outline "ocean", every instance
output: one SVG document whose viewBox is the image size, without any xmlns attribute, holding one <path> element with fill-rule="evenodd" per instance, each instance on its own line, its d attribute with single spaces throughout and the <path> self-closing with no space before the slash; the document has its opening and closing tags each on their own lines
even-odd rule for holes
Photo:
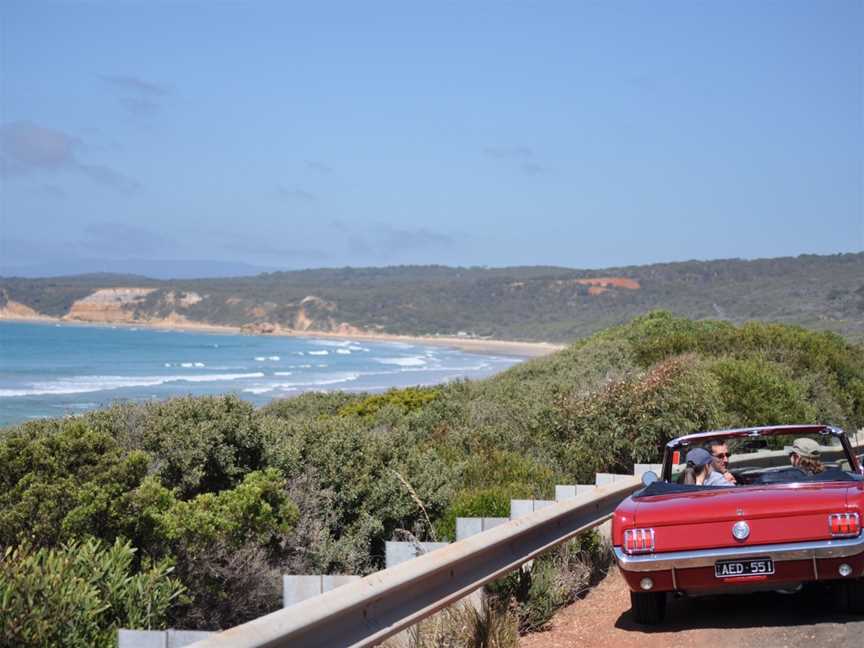
<svg viewBox="0 0 864 648">
<path fill-rule="evenodd" d="M 186 395 L 233 393 L 257 405 L 308 391 L 344 390 L 378 392 L 394 387 L 432 385 L 456 379 L 487 377 L 519 362 L 521 358 L 467 353 L 451 348 L 396 342 L 362 341 L 158 330 L 145 328 L 36 323 L 0 322 L 0 425 L 14 424 L 34 418 L 70 415 L 107 405 L 116 400 L 144 401 Z"/>
</svg>

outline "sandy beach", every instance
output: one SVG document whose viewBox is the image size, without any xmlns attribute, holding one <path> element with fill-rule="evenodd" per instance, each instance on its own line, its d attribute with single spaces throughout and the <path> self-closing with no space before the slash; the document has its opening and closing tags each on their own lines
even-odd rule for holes
<svg viewBox="0 0 864 648">
<path fill-rule="evenodd" d="M 2 314 L 0 321 L 81 326 L 141 328 L 149 328 L 159 330 L 190 331 L 202 333 L 212 333 L 319 338 L 342 340 L 362 340 L 448 347 L 471 353 L 512 356 L 526 358 L 545 356 L 565 348 L 565 345 L 537 342 L 485 339 L 455 336 L 411 336 L 362 332 L 340 333 L 312 330 L 297 330 L 278 327 L 269 333 L 252 332 L 242 327 L 173 320 L 119 321 L 89 321 L 54 318 L 46 316 L 29 317 L 18 314 L 12 315 Z"/>
</svg>

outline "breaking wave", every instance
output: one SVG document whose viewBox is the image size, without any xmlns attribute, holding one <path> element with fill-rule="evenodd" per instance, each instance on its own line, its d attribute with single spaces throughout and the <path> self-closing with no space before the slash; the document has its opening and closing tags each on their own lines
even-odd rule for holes
<svg viewBox="0 0 864 648">
<path fill-rule="evenodd" d="M 195 383 L 210 382 L 226 382 L 251 378 L 257 378 L 264 377 L 263 373 L 255 372 L 253 373 L 231 374 L 148 376 L 133 377 L 129 376 L 78 376 L 67 379 L 50 382 L 36 382 L 23 389 L 0 389 L 0 398 L 48 395 L 57 395 L 107 391 L 126 388 L 139 387 L 150 387 L 173 382 L 191 382 Z"/>
<path fill-rule="evenodd" d="M 407 357 L 385 358 L 376 358 L 375 360 L 381 364 L 392 365 L 403 367 L 417 367 L 426 365 L 427 361 L 425 357 L 421 356 L 411 356 Z"/>
</svg>

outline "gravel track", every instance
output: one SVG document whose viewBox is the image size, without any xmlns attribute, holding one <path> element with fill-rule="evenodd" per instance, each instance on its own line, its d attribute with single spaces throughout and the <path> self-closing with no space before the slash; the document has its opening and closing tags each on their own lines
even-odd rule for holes
<svg viewBox="0 0 864 648">
<path fill-rule="evenodd" d="M 559 613 L 548 631 L 529 635 L 520 640 L 520 648 L 596 648 L 613 646 L 617 648 L 655 648 L 703 646 L 745 648 L 781 648 L 797 646 L 808 646 L 814 648 L 864 648 L 864 617 L 839 614 L 831 610 L 831 596 L 823 590 L 803 591 L 797 594 L 787 595 L 774 593 L 670 599 L 666 620 L 661 626 L 647 628 L 636 624 L 630 614 L 629 590 L 614 568 L 587 596 Z"/>
</svg>

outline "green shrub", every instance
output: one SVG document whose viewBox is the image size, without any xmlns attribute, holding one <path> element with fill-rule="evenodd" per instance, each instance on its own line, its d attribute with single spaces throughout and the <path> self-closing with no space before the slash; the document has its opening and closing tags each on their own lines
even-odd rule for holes
<svg viewBox="0 0 864 648">
<path fill-rule="evenodd" d="M 138 451 L 126 452 L 107 434 L 92 430 L 82 419 L 66 419 L 47 425 L 27 426 L 14 430 L 0 441 L 0 513 L 0 545 L 12 545 L 29 538 L 35 545 L 52 546 L 64 541 L 91 535 L 112 541 L 127 523 L 123 518 L 123 496 L 138 486 L 146 474 L 148 461 L 147 455 Z"/>
<path fill-rule="evenodd" d="M 344 405 L 338 411 L 338 416 L 366 419 L 374 418 L 381 410 L 387 407 L 392 407 L 402 414 L 407 414 L 420 409 L 440 396 L 440 389 L 434 388 L 408 387 L 410 388 L 392 389 L 382 394 L 378 394 L 367 397 L 362 400 Z"/>
<path fill-rule="evenodd" d="M 456 517 L 510 517 L 510 499 L 531 498 L 533 489 L 529 484 L 516 484 L 502 488 L 498 487 L 467 490 L 459 492 L 435 525 L 437 536 L 441 539 L 456 540 Z"/>
<path fill-rule="evenodd" d="M 0 562 L 0 645 L 21 648 L 67 648 L 114 647 L 118 628 L 158 629 L 164 627 L 170 607 L 177 601 L 184 589 L 178 580 L 170 577 L 172 569 L 167 561 L 152 563 L 146 560 L 133 570 L 134 550 L 128 542 L 117 541 L 110 548 L 92 539 L 82 542 L 75 541 L 54 549 L 31 549 L 25 545 L 7 548 Z"/>
<path fill-rule="evenodd" d="M 488 587 L 491 596 L 515 609 L 520 632 L 525 633 L 544 629 L 558 610 L 574 601 L 603 575 L 611 562 L 611 553 L 607 544 L 601 540 L 594 530 L 584 533 L 535 559 L 533 563 L 491 583 Z"/>
<path fill-rule="evenodd" d="M 253 405 L 233 395 L 216 397 L 179 398 L 148 405 L 144 425 L 144 449 L 153 457 L 160 480 L 167 488 L 177 488 L 181 497 L 186 498 L 202 493 L 228 489 L 239 483 L 247 472 L 263 468 L 269 439 L 262 433 Z"/>
<path fill-rule="evenodd" d="M 560 400 L 554 434 L 558 442 L 560 460 L 575 483 L 590 483 L 595 472 L 629 472 L 635 462 L 659 462 L 664 444 L 673 437 L 715 427 L 726 419 L 717 379 L 692 354 L 663 361 L 646 372 L 608 383 L 599 390 L 585 395 L 576 395 Z"/>
<path fill-rule="evenodd" d="M 751 359 L 726 359 L 717 361 L 710 366 L 710 371 L 718 377 L 722 399 L 736 426 L 745 426 L 765 424 L 787 424 L 812 421 L 817 422 L 816 410 L 808 400 L 806 390 L 791 377 L 788 367 L 757 358 Z"/>
</svg>

